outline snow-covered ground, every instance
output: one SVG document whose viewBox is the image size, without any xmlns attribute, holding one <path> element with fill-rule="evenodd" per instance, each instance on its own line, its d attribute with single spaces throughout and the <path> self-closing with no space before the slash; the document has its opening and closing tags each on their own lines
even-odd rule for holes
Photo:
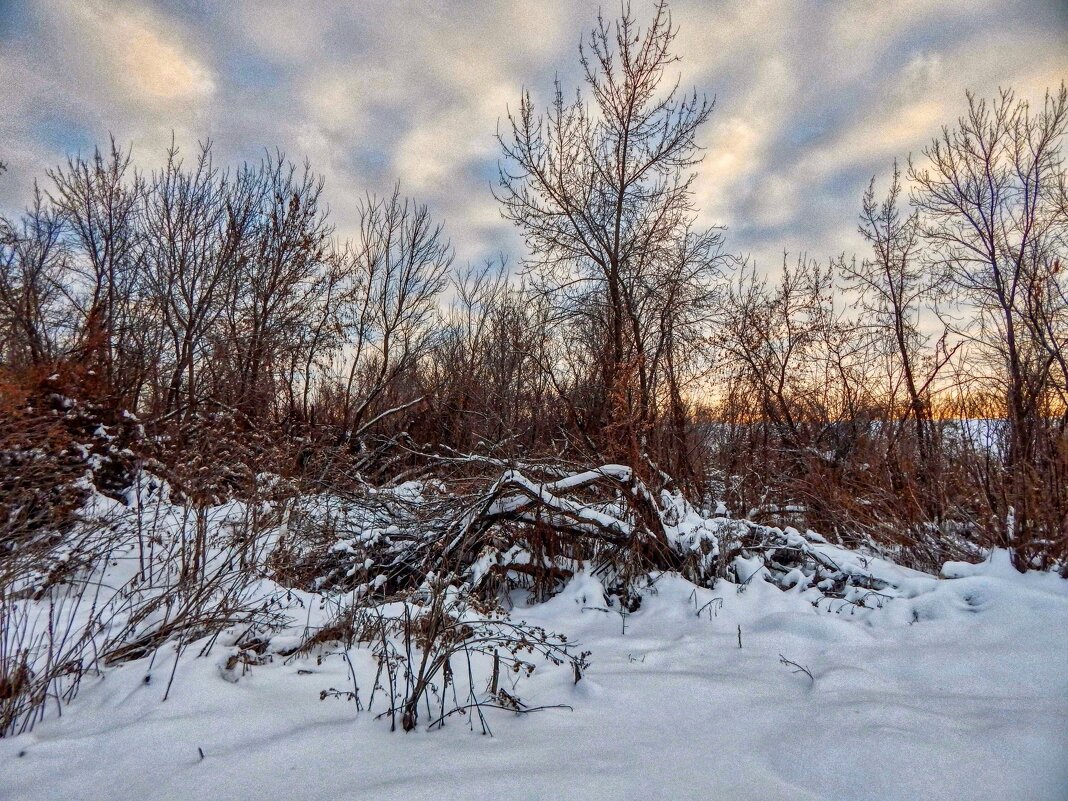
<svg viewBox="0 0 1068 801">
<path fill-rule="evenodd" d="M 601 587 L 590 575 L 579 574 L 562 593 L 542 605 L 514 610 L 513 616 L 565 634 L 592 652 L 590 669 L 576 686 L 569 667 L 542 666 L 520 687 L 524 702 L 569 705 L 522 716 L 490 709 L 491 738 L 471 731 L 464 719 L 454 716 L 441 731 L 402 733 L 347 701 L 320 697 L 321 690 L 351 685 L 345 660 L 329 654 L 253 667 L 235 682 L 224 680 L 218 655 L 180 660 L 168 701 L 161 702 L 172 664 L 163 658 L 150 671 L 146 660 L 126 663 L 87 683 L 62 717 L 46 719 L 29 734 L 0 741 L 0 798 L 10 801 L 118 799 L 620 799 L 1007 799 L 1064 801 L 1068 790 L 1068 582 L 1048 574 L 1018 575 L 999 552 L 986 565 L 949 565 L 942 580 L 879 562 L 872 571 L 893 578 L 902 595 L 871 610 L 811 604 L 812 591 L 780 589 L 755 579 L 740 594 L 728 581 L 703 591 L 674 576 L 660 576 L 632 616 L 599 610 Z M 356 650 L 352 656 L 365 697 L 373 672 L 367 650 Z"/>
</svg>

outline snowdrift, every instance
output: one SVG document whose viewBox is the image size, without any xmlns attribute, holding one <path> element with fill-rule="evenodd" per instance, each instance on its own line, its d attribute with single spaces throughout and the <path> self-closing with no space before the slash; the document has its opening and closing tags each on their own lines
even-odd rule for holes
<svg viewBox="0 0 1068 801">
<path fill-rule="evenodd" d="M 9 562 L 2 601 L 5 738 L 0 743 L 0 797 L 16 799 L 229 797 L 466 798 L 549 798 L 569 794 L 584 798 L 1063 798 L 1068 740 L 1068 582 L 1048 573 L 1018 574 L 1002 551 L 977 564 L 948 563 L 937 577 L 826 542 L 815 533 L 768 527 L 697 510 L 676 493 L 651 493 L 622 466 L 534 480 L 516 470 L 467 495 L 433 482 L 369 491 L 361 497 L 295 495 L 276 477 L 262 475 L 258 497 L 199 509 L 173 501 L 167 483 L 145 473 L 120 501 L 93 492 L 74 530 Z"/>
</svg>

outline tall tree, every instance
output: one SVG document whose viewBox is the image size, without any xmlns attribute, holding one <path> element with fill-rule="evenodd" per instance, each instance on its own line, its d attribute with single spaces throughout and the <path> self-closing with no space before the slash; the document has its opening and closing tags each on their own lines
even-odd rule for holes
<svg viewBox="0 0 1068 801">
<path fill-rule="evenodd" d="M 401 376 L 412 370 L 433 342 L 438 297 L 444 288 L 454 253 L 441 224 L 435 224 L 426 206 L 401 196 L 398 186 L 389 198 L 368 197 L 361 206 L 358 238 L 338 254 L 339 267 L 348 286 L 338 303 L 339 322 L 349 344 L 342 356 L 345 364 L 341 379 L 342 435 L 355 446 L 372 425 L 421 401 L 421 397 L 406 398 L 391 407 L 374 412 L 375 405 L 383 399 Z"/>
<path fill-rule="evenodd" d="M 930 336 L 922 327 L 921 314 L 929 311 L 935 283 L 922 258 L 919 212 L 902 207 L 902 176 L 895 160 L 887 195 L 880 202 L 876 199 L 874 177 L 863 197 L 859 231 L 871 247 L 871 254 L 859 261 L 841 259 L 838 266 L 847 288 L 854 293 L 863 330 L 872 335 L 887 364 L 884 388 L 887 406 L 882 413 L 886 420 L 886 465 L 896 486 L 905 495 L 914 494 L 917 510 L 926 522 L 941 517 L 940 489 L 935 474 L 937 428 L 932 423 L 932 390 L 938 375 L 957 348 L 947 347 L 947 331 L 938 339 L 932 353 Z M 905 493 L 903 487 L 914 478 L 918 479 L 919 493 Z M 902 447 L 911 440 L 915 450 Z M 911 437 L 905 432 L 911 422 Z"/>
<path fill-rule="evenodd" d="M 0 341 L 0 362 L 21 367 L 45 364 L 55 360 L 65 339 L 63 313 L 67 306 L 63 301 L 62 279 L 67 267 L 69 254 L 64 244 L 64 225 L 62 216 L 44 197 L 35 184 L 33 201 L 18 224 L 0 217 Z"/>
<path fill-rule="evenodd" d="M 144 206 L 146 300 L 158 315 L 164 347 L 161 412 L 185 415 L 195 411 L 203 395 L 198 375 L 208 355 L 210 337 L 232 297 L 232 287 L 251 241 L 259 188 L 253 175 L 246 171 L 232 177 L 214 166 L 209 144 L 202 145 L 191 168 L 185 166 L 176 147 L 170 149 L 165 167 L 153 176 Z"/>
<path fill-rule="evenodd" d="M 121 403 L 131 403 L 130 392 L 139 382 L 143 359 L 129 348 L 132 339 L 127 314 L 133 307 L 130 301 L 138 280 L 141 230 L 139 218 L 145 187 L 140 175 L 131 167 L 130 151 L 121 151 L 113 138 L 106 153 L 96 149 L 89 160 L 80 156 L 68 158 L 66 166 L 48 172 L 53 184 L 49 197 L 62 214 L 74 253 L 68 264 L 73 279 L 64 283 L 80 318 L 78 348 L 84 361 L 103 372 L 106 388 Z"/>
<path fill-rule="evenodd" d="M 1055 392 L 1059 357 L 1065 349 L 1063 297 L 1057 266 L 1064 261 L 1065 230 L 1063 141 L 1068 125 L 1068 89 L 1062 84 L 1058 92 L 1048 92 L 1039 110 L 1004 89 L 991 103 L 968 94 L 968 111 L 924 150 L 924 162 L 910 166 L 909 176 L 914 185 L 912 200 L 924 217 L 922 230 L 934 266 L 940 272 L 949 296 L 975 311 L 974 324 L 957 328 L 984 361 L 990 377 L 1002 386 L 1008 429 L 1003 497 L 991 499 L 1000 519 L 1002 543 L 1013 547 L 1021 566 L 1035 553 L 1048 553 L 1046 540 L 1052 535 L 1064 539 L 1068 524 L 1068 503 L 1062 473 L 1066 450 L 1063 423 L 1052 430 L 1051 392 Z"/>
<path fill-rule="evenodd" d="M 249 419 L 269 412 L 274 402 L 286 393 L 291 407 L 296 403 L 291 394 L 297 365 L 306 365 L 310 355 L 305 351 L 319 343 L 315 335 L 328 284 L 327 251 L 332 230 L 320 201 L 324 180 L 313 173 L 306 162 L 300 170 L 279 152 L 252 169 L 247 167 L 243 179 L 254 187 L 253 216 L 248 236 L 249 242 L 236 262 L 236 278 L 228 284 L 230 295 L 224 309 L 217 347 L 221 354 L 230 356 L 226 393 L 233 404 Z"/>
<path fill-rule="evenodd" d="M 665 378 L 669 385 L 677 379 L 677 342 L 694 335 L 720 258 L 720 232 L 696 229 L 693 199 L 694 168 L 702 158 L 695 136 L 712 111 L 712 102 L 667 80 L 667 71 L 678 59 L 670 50 L 676 34 L 666 2 L 659 2 L 650 25 L 643 32 L 629 6 L 614 23 L 600 18 L 579 49 L 586 90 L 567 103 L 562 86 L 557 81 L 554 101 L 542 117 L 528 92 L 523 93 L 517 112 L 508 114 L 507 129 L 498 136 L 504 157 L 497 194 L 505 216 L 516 223 L 526 240 L 536 290 L 550 297 L 561 325 L 579 326 L 593 336 L 589 348 L 600 387 L 586 411 L 586 428 L 597 432 L 597 448 L 636 464 L 648 459 L 648 436 L 660 412 L 657 381 Z M 677 384 L 666 393 L 677 396 Z"/>
</svg>

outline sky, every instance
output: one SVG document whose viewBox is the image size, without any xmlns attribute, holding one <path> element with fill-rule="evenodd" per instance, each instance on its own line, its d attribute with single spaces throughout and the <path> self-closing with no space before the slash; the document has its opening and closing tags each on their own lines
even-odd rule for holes
<svg viewBox="0 0 1068 801">
<path fill-rule="evenodd" d="M 578 42 L 597 17 L 598 3 L 577 0 L 275 2 L 264 0 L 0 0 L 0 159 L 10 167 L 0 178 L 0 211 L 11 213 L 26 204 L 34 179 L 73 153 L 88 154 L 112 133 L 146 171 L 159 164 L 172 136 L 187 149 L 210 137 L 218 162 L 235 165 L 278 148 L 327 176 L 325 196 L 340 237 L 353 229 L 358 202 L 367 192 L 386 193 L 397 183 L 444 221 L 460 263 L 478 263 L 502 254 L 515 266 L 523 260 L 523 243 L 490 194 L 500 156 L 494 133 L 525 87 L 542 102 L 549 100 L 556 75 L 568 89 L 579 86 Z M 988 97 L 1003 85 L 1034 101 L 1068 77 L 1068 4 L 1062 0 L 678 0 L 672 4 L 681 85 L 715 98 L 715 110 L 699 138 L 706 152 L 695 189 L 702 223 L 726 226 L 729 251 L 750 254 L 764 268 L 781 263 L 783 251 L 823 258 L 864 248 L 856 230 L 861 195 L 872 176 L 886 177 L 894 160 L 915 155 L 964 109 L 966 88 Z M 649 20 L 652 1 L 633 0 L 639 19 Z M 619 7 L 604 3 L 606 17 Z"/>
</svg>

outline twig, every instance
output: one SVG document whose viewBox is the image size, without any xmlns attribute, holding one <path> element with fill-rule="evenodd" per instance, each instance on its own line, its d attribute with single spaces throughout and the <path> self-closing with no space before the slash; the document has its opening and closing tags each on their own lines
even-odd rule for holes
<svg viewBox="0 0 1068 801">
<path fill-rule="evenodd" d="M 788 667 L 793 668 L 792 672 L 796 674 L 801 673 L 805 674 L 814 684 L 814 676 L 807 668 L 794 661 L 788 659 L 780 653 L 779 656 L 781 664 Z"/>
</svg>

